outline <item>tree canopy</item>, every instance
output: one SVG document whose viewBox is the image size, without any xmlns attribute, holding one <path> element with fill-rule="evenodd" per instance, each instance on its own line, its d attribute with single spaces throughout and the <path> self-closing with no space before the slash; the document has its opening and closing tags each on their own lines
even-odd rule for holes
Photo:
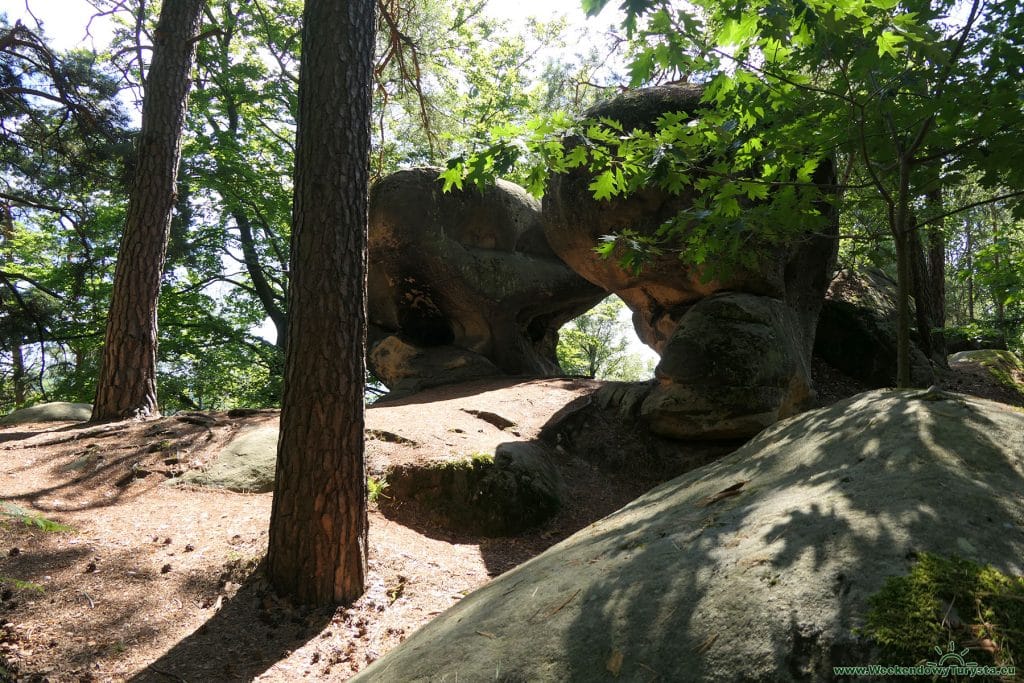
<svg viewBox="0 0 1024 683">
<path fill-rule="evenodd" d="M 996 335 L 1013 345 L 1022 343 L 1022 170 L 1019 162 L 1024 113 L 1020 91 L 1024 18 L 1016 2 L 849 0 L 839 3 L 769 0 L 681 3 L 658 0 L 624 1 L 616 76 L 603 51 L 549 62 L 540 49 L 565 43 L 564 26 L 540 22 L 515 35 L 486 14 L 482 0 L 379 0 L 371 161 L 373 178 L 402 167 L 450 161 L 444 178 L 449 187 L 510 176 L 540 195 L 549 175 L 585 165 L 592 172 L 595 197 L 616 197 L 648 184 L 695 197 L 691 208 L 666 223 L 657 235 L 609 234 L 599 250 L 628 243 L 632 267 L 642 268 L 647 256 L 671 252 L 709 274 L 757 259 L 762 246 L 793 239 L 821 224 L 822 188 L 812 180 L 826 162 L 834 168 L 835 184 L 825 192 L 841 214 L 844 264 L 872 263 L 900 276 L 902 302 L 926 296 L 922 282 L 944 295 L 934 306 L 942 316 L 912 320 L 904 304 L 902 340 L 912 325 L 942 327 L 944 318 L 964 336 Z M 287 309 L 291 187 L 300 49 L 296 21 L 302 7 L 298 0 L 212 0 L 205 5 L 177 185 L 177 199 L 161 286 L 158 379 L 162 410 L 277 404 L 280 396 Z M 54 50 L 40 31 L 23 24 L 0 24 L 0 169 L 0 336 L 0 410 L 47 398 L 87 401 L 93 398 L 120 229 L 124 224 L 136 129 L 126 111 L 139 96 L 149 67 L 158 3 L 94 1 L 120 26 L 111 45 L 99 52 Z M 666 114 L 654 130 L 631 130 L 612 120 L 587 120 L 582 111 L 617 88 L 638 87 L 684 80 L 704 88 L 700 111 Z M 606 0 L 583 1 L 592 14 L 612 4 Z M 569 135 L 585 144 L 564 146 Z"/>
</svg>

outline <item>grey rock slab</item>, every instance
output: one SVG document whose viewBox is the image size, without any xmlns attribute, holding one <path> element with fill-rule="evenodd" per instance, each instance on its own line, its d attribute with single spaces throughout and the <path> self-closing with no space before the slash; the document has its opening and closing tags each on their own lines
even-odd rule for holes
<svg viewBox="0 0 1024 683">
<path fill-rule="evenodd" d="M 92 405 L 84 403 L 58 402 L 52 402 L 37 405 L 17 410 L 0 418 L 0 425 L 55 421 L 72 421 L 79 422 L 88 421 L 91 417 Z"/>
<path fill-rule="evenodd" d="M 221 451 L 206 470 L 186 473 L 177 483 L 223 489 L 238 492 L 262 493 L 273 491 L 275 472 L 279 429 L 276 425 L 251 429 L 239 434 Z"/>
<path fill-rule="evenodd" d="M 832 666 L 871 662 L 878 652 L 854 630 L 863 624 L 869 599 L 890 576 L 908 574 L 916 552 L 960 555 L 1015 575 L 1024 574 L 1024 415 L 995 403 L 942 393 L 914 391 L 874 391 L 777 423 L 731 455 L 668 482 L 466 597 L 354 679 L 358 681 L 526 680 L 589 681 L 621 680 L 750 681 L 826 680 L 832 678 Z"/>
</svg>

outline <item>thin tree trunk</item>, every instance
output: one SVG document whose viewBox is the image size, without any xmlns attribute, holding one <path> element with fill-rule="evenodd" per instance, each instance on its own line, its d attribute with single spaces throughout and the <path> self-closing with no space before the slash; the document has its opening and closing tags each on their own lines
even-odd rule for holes
<svg viewBox="0 0 1024 683">
<path fill-rule="evenodd" d="M 973 243 L 972 224 L 969 217 L 966 222 L 966 248 L 968 279 L 968 321 L 972 323 L 975 321 L 974 304 L 974 274 L 973 253 L 974 245 Z"/>
<path fill-rule="evenodd" d="M 21 344 L 21 339 L 13 338 L 8 340 L 11 344 L 12 364 L 12 381 L 16 408 L 22 407 L 26 401 L 27 395 L 26 371 Z M 13 215 L 9 204 L 0 204 L 0 237 L 5 243 L 13 239 L 14 235 Z M 0 304 L 0 311 L 6 315 L 11 314 L 5 305 Z"/>
<path fill-rule="evenodd" d="M 14 391 L 15 407 L 22 407 L 26 403 L 27 395 L 26 369 L 21 344 L 15 343 L 12 348 L 12 379 Z"/>
<path fill-rule="evenodd" d="M 902 159 L 899 166 L 898 195 L 890 220 L 894 239 L 897 264 L 897 388 L 911 387 L 910 358 L 910 317 L 909 304 L 910 286 L 912 278 L 911 253 L 909 234 L 909 167 Z"/>
<path fill-rule="evenodd" d="M 931 337 L 932 359 L 942 367 L 948 367 L 946 339 L 944 330 L 946 323 L 946 243 L 944 223 L 930 225 L 927 229 L 928 253 L 928 266 L 932 331 Z M 942 188 L 938 187 L 927 195 L 931 204 L 941 211 L 943 204 Z"/>
<path fill-rule="evenodd" d="M 371 69 L 374 46 L 374 0 L 307 0 L 304 10 L 289 295 L 289 318 L 281 428 L 266 566 L 268 578 L 277 591 L 303 604 L 323 605 L 352 602 L 364 592 L 367 555 L 366 483 L 363 457 L 366 252 L 370 132 Z"/>
<path fill-rule="evenodd" d="M 156 388 L 157 341 L 157 310 L 161 279 L 176 191 L 182 134 L 203 0 L 164 0 L 156 30 L 152 64 L 148 74 L 137 153 L 138 157 L 131 189 L 125 230 L 119 252 L 99 378 L 92 418 L 98 420 L 158 415 Z"/>
<path fill-rule="evenodd" d="M 278 295 L 274 291 L 262 268 L 256 248 L 256 241 L 248 215 L 245 211 L 238 207 L 233 207 L 231 212 L 238 228 L 244 263 L 253 284 L 253 288 L 267 315 L 273 323 L 277 334 L 275 343 L 278 348 L 283 350 L 286 342 L 288 321 L 287 315 L 278 302 Z"/>
</svg>

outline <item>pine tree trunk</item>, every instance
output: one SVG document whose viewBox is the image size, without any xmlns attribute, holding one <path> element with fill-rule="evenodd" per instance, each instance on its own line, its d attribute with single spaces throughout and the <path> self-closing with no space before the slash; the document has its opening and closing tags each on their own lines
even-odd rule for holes
<svg viewBox="0 0 1024 683">
<path fill-rule="evenodd" d="M 901 159 L 899 170 L 898 195 L 890 220 L 894 239 L 897 264 L 897 379 L 896 384 L 898 388 L 907 388 L 911 386 L 910 358 L 910 318 L 909 299 L 912 280 L 911 249 L 909 229 L 910 216 L 909 209 L 909 169 L 907 163 Z"/>
<path fill-rule="evenodd" d="M 156 388 L 157 338 L 157 310 L 161 279 L 175 197 L 184 121 L 203 0 L 165 0 L 156 29 L 152 63 L 148 74 L 137 151 L 138 157 L 130 193 L 126 225 L 119 252 L 92 419 L 99 420 L 158 415 Z"/>
<path fill-rule="evenodd" d="M 14 395 L 15 407 L 19 408 L 24 406 L 26 402 L 28 393 L 27 379 L 27 375 L 22 348 L 20 343 L 15 343 L 12 348 L 12 379 L 14 391 Z"/>
<path fill-rule="evenodd" d="M 307 0 L 304 10 L 291 256 L 285 376 L 275 490 L 270 525 L 266 573 L 275 590 L 302 604 L 320 605 L 350 603 L 364 592 L 367 537 L 366 494 L 363 455 L 366 238 L 368 214 L 371 72 L 374 44 L 374 0 Z"/>
</svg>

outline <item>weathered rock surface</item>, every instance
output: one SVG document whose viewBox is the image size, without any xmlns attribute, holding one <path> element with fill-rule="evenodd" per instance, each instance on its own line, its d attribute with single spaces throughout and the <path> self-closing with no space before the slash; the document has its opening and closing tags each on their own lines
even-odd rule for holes
<svg viewBox="0 0 1024 683">
<path fill-rule="evenodd" d="M 443 193 L 436 168 L 403 170 L 379 181 L 371 190 L 369 240 L 369 362 L 374 372 L 391 388 L 407 393 L 426 387 L 494 374 L 549 376 L 560 374 L 555 355 L 558 328 L 599 301 L 605 293 L 570 270 L 549 248 L 544 237 L 539 204 L 520 187 L 503 181 L 481 192 L 473 189 Z"/>
<path fill-rule="evenodd" d="M 896 317 L 896 283 L 882 272 L 874 268 L 861 271 L 840 270 L 830 284 L 818 322 L 813 353 L 847 375 L 876 387 L 895 386 L 897 370 Z M 911 346 L 911 379 L 914 386 L 927 387 L 934 383 L 935 376 L 930 363 L 922 351 L 912 341 Z"/>
<path fill-rule="evenodd" d="M 551 518 L 562 505 L 564 493 L 561 478 L 549 451 L 541 445 L 527 442 L 507 442 L 498 445 L 494 455 L 479 453 L 464 457 L 431 462 L 401 465 L 389 469 L 386 475 L 389 495 L 379 504 L 384 515 L 402 516 L 401 507 L 411 502 L 417 503 L 420 513 L 449 530 L 495 536 L 514 534 L 535 526 Z"/>
<path fill-rule="evenodd" d="M 646 188 L 625 198 L 593 200 L 589 173 L 582 169 L 552 178 L 543 202 L 546 238 L 556 253 L 585 278 L 620 296 L 633 312 L 634 325 L 641 340 L 663 356 L 656 373 L 660 383 L 640 412 L 654 432 L 672 437 L 728 438 L 753 435 L 776 419 L 790 415 L 811 397 L 809 364 L 819 309 L 834 266 L 837 243 L 837 222 L 786 247 L 765 248 L 756 267 L 735 267 L 726 279 L 706 281 L 700 268 L 685 267 L 673 253 L 652 259 L 638 274 L 621 266 L 617 257 L 626 249 L 620 242 L 613 258 L 603 259 L 592 250 L 602 236 L 629 230 L 652 236 L 667 221 L 693 204 L 692 194 L 672 195 L 657 188 Z M 631 91 L 594 108 L 587 115 L 619 120 L 626 129 L 652 129 L 658 115 L 676 111 L 694 112 L 700 105 L 701 88 L 693 85 L 674 85 Z M 731 345 L 725 351 L 700 341 L 700 334 L 722 340 L 739 331 L 742 341 Z M 781 361 L 780 370 L 769 370 L 761 354 Z M 742 311 L 745 321 L 731 321 L 729 311 Z M 818 182 L 829 183 L 831 171 L 823 168 Z M 729 381 L 725 392 L 717 390 L 723 378 Z M 699 349 L 703 359 L 689 355 Z M 748 334 L 748 324 L 759 329 Z M 715 294 L 714 303 L 702 303 Z M 757 338 L 760 346 L 746 344 Z M 746 385 L 750 392 L 737 390 Z"/>
<path fill-rule="evenodd" d="M 701 441 L 664 437 L 654 433 L 638 419 L 639 409 L 654 383 L 618 382 L 605 382 L 595 391 L 570 403 L 551 417 L 540 431 L 539 438 L 568 458 L 578 458 L 609 472 L 625 472 L 645 477 L 652 485 L 675 477 L 722 457 L 740 445 L 741 441 Z"/>
<path fill-rule="evenodd" d="M 811 396 L 809 359 L 801 342 L 802 335 L 797 315 L 778 298 L 722 292 L 703 299 L 689 309 L 666 344 L 657 371 L 657 384 L 640 406 L 640 417 L 655 433 L 683 439 L 734 439 L 752 435 L 781 418 L 794 414 Z"/>
<path fill-rule="evenodd" d="M 984 349 L 958 352 L 949 356 L 949 362 L 951 369 L 963 366 L 980 366 L 1005 389 L 1016 393 L 1019 397 L 1024 397 L 1024 363 L 1018 355 L 1008 350 L 992 349 Z"/>
<path fill-rule="evenodd" d="M 370 406 L 366 414 L 366 474 L 387 485 L 377 503 L 385 515 L 403 522 L 426 520 L 445 530 L 493 536 L 511 534 L 543 523 L 558 511 L 565 497 L 559 466 L 569 456 L 540 437 L 543 426 L 564 407 L 594 392 L 602 383 L 583 379 L 540 379 L 525 381 L 501 377 L 427 389 L 413 397 Z M 279 428 L 276 418 L 236 436 L 204 470 L 189 472 L 172 483 L 248 492 L 273 491 Z M 652 484 L 690 467 L 653 469 L 642 473 Z M 665 441 L 665 450 L 687 463 L 688 446 Z M 596 438 L 610 434 L 607 424 L 588 430 Z"/>
<path fill-rule="evenodd" d="M 87 421 L 91 418 L 92 404 L 63 402 L 50 402 L 16 410 L 7 415 L 0 417 L 0 424 L 19 424 L 37 422 L 60 421 L 73 421 L 80 422 Z"/>
<path fill-rule="evenodd" d="M 206 470 L 188 472 L 176 483 L 214 488 L 219 488 L 237 492 L 262 493 L 273 491 L 279 430 L 277 425 L 260 427 L 243 432 L 235 437 L 218 455 Z"/>
<path fill-rule="evenodd" d="M 463 599 L 354 679 L 358 681 L 527 680 L 591 681 L 634 680 L 751 681 L 832 680 L 832 666 L 882 661 L 875 646 L 855 630 L 863 624 L 869 600 L 890 576 L 906 575 L 919 552 L 961 556 L 1011 575 L 1024 575 L 1024 415 L 993 402 L 912 390 L 871 392 L 775 425 L 731 455 L 663 485 Z"/>
</svg>

